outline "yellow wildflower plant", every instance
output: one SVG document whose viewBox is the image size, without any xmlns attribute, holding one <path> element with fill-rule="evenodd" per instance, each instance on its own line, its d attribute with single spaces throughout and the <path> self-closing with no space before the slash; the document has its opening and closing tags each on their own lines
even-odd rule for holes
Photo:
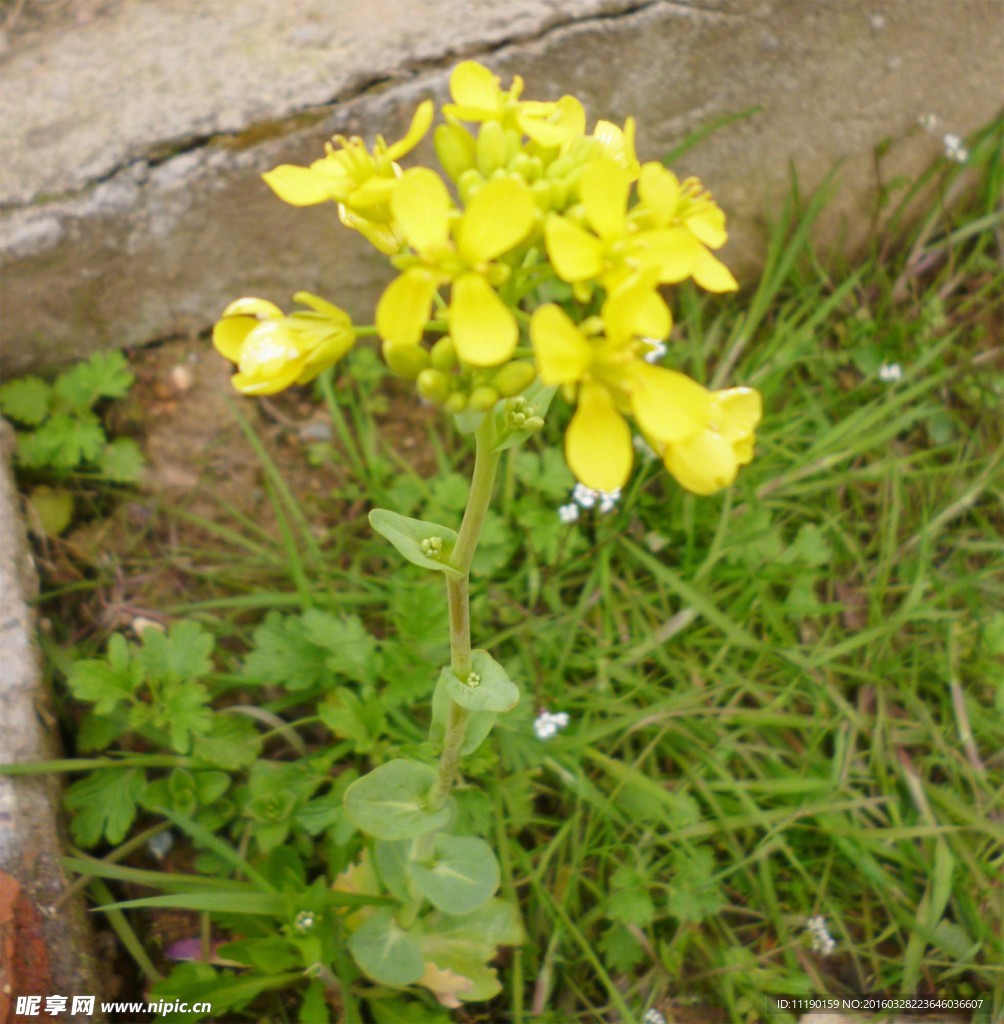
<svg viewBox="0 0 1004 1024">
<path fill-rule="evenodd" d="M 495 366 L 509 359 L 517 345 L 519 334 L 516 316 L 493 288 L 509 276 L 509 268 L 495 260 L 522 242 L 536 222 L 535 207 L 527 189 L 518 181 L 504 178 L 487 183 L 459 216 L 441 178 L 428 168 L 416 168 L 406 172 L 392 194 L 391 207 L 403 237 L 417 255 L 399 260 L 404 272 L 387 287 L 376 308 L 376 324 L 379 335 L 393 347 L 419 344 L 438 288 L 451 282 L 451 297 L 447 317 L 458 357 L 473 366 Z"/>
<path fill-rule="evenodd" d="M 390 145 L 379 135 L 371 152 L 360 137 L 334 136 L 340 148 L 336 150 L 330 143 L 326 144 L 326 155 L 309 166 L 281 165 L 263 175 L 264 180 L 280 199 L 294 206 L 309 206 L 331 201 L 337 202 L 342 223 L 360 232 L 379 250 L 388 254 L 398 251 L 400 243 L 391 223 L 390 196 L 401 170 L 396 161 L 413 150 L 427 133 L 434 117 L 434 104 L 430 99 L 419 104 L 404 138 Z"/>
<path fill-rule="evenodd" d="M 237 365 L 238 371 L 230 380 L 237 391 L 249 395 L 272 395 L 294 384 L 308 383 L 323 370 L 339 361 L 354 345 L 356 337 L 351 319 L 346 312 L 318 297 L 306 292 L 298 292 L 294 300 L 309 307 L 310 311 L 299 311 L 287 316 L 271 302 L 258 298 L 242 298 L 228 305 L 213 331 L 213 344 L 220 354 Z"/>
</svg>

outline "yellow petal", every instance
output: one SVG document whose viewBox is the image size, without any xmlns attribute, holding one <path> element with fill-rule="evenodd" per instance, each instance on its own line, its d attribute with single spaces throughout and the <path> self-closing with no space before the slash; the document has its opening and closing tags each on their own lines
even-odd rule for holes
<svg viewBox="0 0 1004 1024">
<path fill-rule="evenodd" d="M 465 273 L 453 281 L 450 309 L 450 330 L 457 352 L 462 360 L 474 366 L 495 366 L 509 359 L 516 347 L 518 339 L 518 325 L 512 312 L 501 300 L 482 275 L 475 273 Z"/>
<path fill-rule="evenodd" d="M 402 139 L 388 147 L 387 156 L 393 161 L 398 159 L 414 149 L 425 135 L 432 123 L 435 108 L 432 100 L 428 99 L 419 104 L 406 134 Z"/>
<path fill-rule="evenodd" d="M 466 108 L 464 120 L 481 120 L 485 118 L 470 116 L 471 111 L 480 112 L 487 116 L 493 116 L 499 109 L 502 102 L 502 93 L 499 78 L 486 67 L 473 60 L 466 60 L 457 65 L 450 77 L 450 92 L 456 105 Z"/>
<path fill-rule="evenodd" d="M 622 236 L 626 227 L 626 212 L 630 187 L 630 173 L 611 160 L 602 158 L 593 161 L 582 176 L 580 190 L 588 222 L 601 237 L 608 240 Z"/>
<path fill-rule="evenodd" d="M 730 270 L 706 249 L 702 247 L 693 266 L 692 275 L 695 282 L 706 290 L 715 293 L 720 293 L 737 290 L 738 283 Z"/>
<path fill-rule="evenodd" d="M 626 119 L 624 130 L 612 123 L 604 120 L 598 121 L 592 136 L 600 143 L 606 156 L 628 171 L 632 180 L 636 180 L 639 173 L 639 166 L 634 147 L 635 123 L 633 116 Z"/>
<path fill-rule="evenodd" d="M 273 394 L 291 385 L 301 373 L 306 359 L 303 349 L 284 321 L 266 321 L 258 325 L 245 339 L 241 349 L 238 373 L 231 379 L 234 387 L 246 394 Z"/>
<path fill-rule="evenodd" d="M 393 224 L 381 223 L 370 220 L 351 211 L 343 204 L 339 204 L 339 218 L 345 226 L 357 231 L 364 237 L 379 251 L 387 255 L 399 254 L 405 242 L 397 233 Z"/>
<path fill-rule="evenodd" d="M 679 181 L 675 175 L 661 164 L 650 162 L 641 166 L 638 183 L 638 195 L 641 202 L 650 211 L 654 223 L 665 226 L 675 217 L 679 203 L 681 190 Z"/>
<path fill-rule="evenodd" d="M 704 431 L 677 444 L 668 445 L 664 454 L 664 462 L 667 469 L 685 489 L 699 495 L 709 495 L 731 485 L 736 476 L 739 463 L 732 445 L 719 434 L 709 431 Z"/>
<path fill-rule="evenodd" d="M 330 180 L 309 168 L 292 165 L 281 165 L 262 175 L 263 179 L 281 200 L 295 206 L 306 206 L 318 204 L 335 198 Z"/>
<path fill-rule="evenodd" d="M 676 283 L 691 276 L 696 263 L 704 249 L 688 229 L 681 227 L 672 227 L 642 232 L 632 238 L 631 258 L 641 266 L 657 268 L 661 283 Z"/>
<path fill-rule="evenodd" d="M 618 411 L 610 394 L 601 384 L 589 380 L 580 387 L 576 412 L 566 432 L 565 443 L 566 460 L 574 475 L 588 487 L 603 491 L 612 491 L 624 486 L 629 476 L 633 458 L 631 433 L 627 423 Z"/>
<path fill-rule="evenodd" d="M 521 103 L 518 110 L 517 121 L 522 131 L 540 146 L 547 148 L 560 146 L 571 139 L 584 133 L 586 120 L 584 108 L 579 100 L 574 96 L 566 95 L 556 102 L 543 102 L 529 101 Z"/>
<path fill-rule="evenodd" d="M 378 333 L 383 340 L 395 345 L 418 344 L 421 339 L 437 287 L 436 277 L 420 268 L 413 268 L 404 272 L 385 289 L 376 307 L 376 325 Z"/>
<path fill-rule="evenodd" d="M 762 400 L 759 392 L 751 388 L 739 387 L 713 393 L 712 398 L 711 421 L 726 439 L 733 443 L 751 438 L 762 417 Z"/>
<path fill-rule="evenodd" d="M 670 311 L 661 296 L 654 289 L 653 273 L 628 279 L 610 291 L 601 313 L 607 337 L 616 343 L 624 343 L 635 337 L 652 338 L 660 341 L 669 334 L 672 324 Z"/>
<path fill-rule="evenodd" d="M 720 248 L 727 240 L 727 234 L 725 230 L 725 216 L 722 210 L 709 200 L 699 204 L 696 209 L 685 217 L 685 224 L 703 244 L 713 249 Z"/>
<path fill-rule="evenodd" d="M 228 360 L 235 363 L 239 361 L 244 340 L 263 320 L 282 317 L 282 311 L 272 303 L 259 298 L 245 297 L 230 303 L 213 329 L 212 340 L 215 348 Z"/>
<path fill-rule="evenodd" d="M 458 231 L 457 242 L 460 252 L 469 263 L 476 264 L 489 261 L 512 248 L 524 239 L 534 224 L 536 208 L 529 190 L 524 184 L 512 179 L 499 179 L 486 183 L 472 199 L 461 219 Z"/>
<path fill-rule="evenodd" d="M 567 282 L 583 281 L 598 277 L 602 271 L 604 246 L 601 241 L 581 227 L 561 216 L 551 215 L 545 223 L 545 242 L 549 258 L 555 271 L 561 279 Z"/>
<path fill-rule="evenodd" d="M 392 194 L 391 205 L 394 217 L 408 242 L 418 253 L 433 255 L 447 246 L 449 242 L 449 214 L 453 205 L 445 185 L 440 177 L 433 171 L 426 168 L 415 168 L 406 172 L 399 180 Z"/>
<path fill-rule="evenodd" d="M 710 421 L 712 406 L 712 394 L 685 374 L 640 362 L 633 367 L 630 397 L 632 412 L 646 435 L 654 439 L 658 447 L 670 442 L 675 442 L 704 431 Z"/>
<path fill-rule="evenodd" d="M 558 305 L 550 304 L 537 309 L 531 318 L 530 334 L 542 383 L 551 387 L 580 381 L 592 362 L 592 347 L 576 326 Z"/>
<path fill-rule="evenodd" d="M 243 297 L 229 304 L 223 312 L 222 317 L 226 318 L 236 316 L 251 316 L 261 320 L 283 316 L 282 310 L 274 304 L 264 299 L 252 297 Z"/>
</svg>

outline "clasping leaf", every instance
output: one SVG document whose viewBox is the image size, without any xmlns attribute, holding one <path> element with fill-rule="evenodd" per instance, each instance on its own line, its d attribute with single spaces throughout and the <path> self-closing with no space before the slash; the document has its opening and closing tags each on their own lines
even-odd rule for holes
<svg viewBox="0 0 1004 1024">
<path fill-rule="evenodd" d="M 447 563 L 459 536 L 456 532 L 442 525 L 407 517 L 386 509 L 374 508 L 369 512 L 369 522 L 373 529 L 387 540 L 410 562 L 423 568 L 442 572 L 458 579 L 462 574 Z M 438 539 L 441 543 L 441 553 L 436 557 L 432 557 L 423 550 L 423 542 Z"/>
</svg>

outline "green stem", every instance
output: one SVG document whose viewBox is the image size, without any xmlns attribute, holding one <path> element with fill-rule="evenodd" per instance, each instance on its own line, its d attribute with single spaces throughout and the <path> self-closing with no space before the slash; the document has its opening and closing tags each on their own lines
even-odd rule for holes
<svg viewBox="0 0 1004 1024">
<path fill-rule="evenodd" d="M 469 595 L 469 573 L 490 501 L 500 455 L 493 450 L 495 442 L 494 416 L 489 410 L 477 431 L 475 463 L 468 500 L 457 541 L 450 560 L 450 565 L 461 573 L 460 577 L 447 577 L 447 593 L 449 616 L 452 672 L 460 679 L 466 679 L 471 671 L 471 649 Z M 451 701 L 447 719 L 437 780 L 430 797 L 430 807 L 440 808 L 449 797 L 458 771 L 460 756 L 469 717 L 468 710 Z"/>
</svg>

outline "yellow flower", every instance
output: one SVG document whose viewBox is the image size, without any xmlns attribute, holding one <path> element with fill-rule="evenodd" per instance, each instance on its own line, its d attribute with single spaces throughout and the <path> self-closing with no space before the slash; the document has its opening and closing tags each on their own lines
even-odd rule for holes
<svg viewBox="0 0 1004 1024">
<path fill-rule="evenodd" d="M 637 180 L 640 168 L 635 149 L 635 121 L 633 117 L 628 117 L 623 130 L 613 123 L 602 120 L 598 122 L 590 139 L 595 140 L 601 147 L 603 155 L 629 172 L 631 182 Z"/>
<path fill-rule="evenodd" d="M 449 120 L 476 122 L 500 121 L 504 127 L 517 127 L 534 142 L 544 148 L 558 147 L 585 131 L 585 113 L 580 100 L 568 94 L 553 102 L 520 101 L 524 83 L 520 76 L 514 76 L 510 91 L 502 90 L 499 78 L 477 61 L 469 60 L 457 65 L 450 76 L 450 89 L 454 102 L 443 106 L 443 113 Z"/>
<path fill-rule="evenodd" d="M 675 175 L 661 164 L 651 162 L 642 166 L 638 182 L 639 210 L 647 224 L 655 228 L 673 227 L 687 231 L 698 244 L 691 275 L 697 284 L 708 291 L 721 292 L 735 290 L 738 286 L 733 274 L 708 250 L 720 248 L 727 240 L 724 214 L 697 178 L 688 178 L 681 184 Z"/>
<path fill-rule="evenodd" d="M 331 303 L 305 292 L 300 292 L 293 298 L 312 311 L 298 311 L 287 317 L 275 304 L 259 298 L 242 298 L 228 305 L 213 331 L 213 345 L 224 357 L 237 365 L 239 371 L 230 379 L 236 390 L 249 395 L 270 395 L 296 384 L 306 383 L 342 358 L 354 346 L 355 334 L 349 315 Z"/>
<path fill-rule="evenodd" d="M 753 459 L 754 431 L 762 416 L 762 402 L 758 392 L 748 388 L 733 388 L 711 393 L 708 424 L 705 429 L 680 440 L 666 443 L 663 452 L 664 465 L 684 488 L 700 495 L 708 495 L 731 485 L 741 465 L 747 464 Z"/>
<path fill-rule="evenodd" d="M 281 165 L 263 175 L 264 179 L 280 199 L 295 206 L 308 206 L 330 201 L 339 202 L 339 215 L 344 225 L 359 231 L 381 251 L 390 254 L 399 251 L 400 243 L 391 221 L 390 196 L 402 170 L 395 162 L 415 148 L 429 129 L 434 115 L 434 104 L 430 99 L 419 104 L 405 137 L 389 146 L 382 137 L 378 137 L 371 153 L 360 137 L 335 136 L 340 150 L 326 143 L 326 155 L 309 166 Z"/>
<path fill-rule="evenodd" d="M 642 227 L 627 213 L 632 177 L 627 168 L 606 157 L 601 157 L 592 161 L 580 179 L 580 196 L 587 229 L 566 216 L 551 214 L 545 225 L 545 244 L 554 270 L 561 279 L 572 284 L 599 281 L 611 290 L 632 274 L 652 272 L 659 283 L 675 283 L 690 276 L 702 250 L 701 244 L 690 230 L 679 225 Z"/>
<path fill-rule="evenodd" d="M 611 491 L 624 486 L 634 458 L 631 432 L 624 415 L 631 414 L 647 434 L 663 440 L 681 440 L 706 428 L 711 406 L 705 390 L 685 375 L 644 362 L 642 337 L 666 337 L 670 328 L 669 311 L 656 292 L 651 290 L 651 279 L 643 277 L 625 283 L 607 297 L 600 316 L 577 327 L 558 305 L 543 305 L 532 315 L 530 331 L 542 383 L 563 388 L 568 396 L 575 395 L 577 408 L 566 433 L 565 452 L 569 466 L 580 481 L 593 489 Z"/>
<path fill-rule="evenodd" d="M 403 273 L 384 291 L 376 310 L 376 327 L 383 340 L 394 346 L 419 344 L 437 291 L 444 283 L 453 283 L 448 318 L 456 350 L 462 360 L 474 366 L 494 366 L 510 358 L 518 340 L 518 326 L 514 315 L 493 288 L 508 276 L 509 268 L 493 261 L 523 241 L 535 222 L 535 207 L 526 185 L 511 179 L 493 180 L 482 186 L 459 218 L 442 179 L 428 168 L 415 168 L 405 173 L 393 193 L 391 204 L 396 224 L 418 257 L 400 257 Z"/>
</svg>

